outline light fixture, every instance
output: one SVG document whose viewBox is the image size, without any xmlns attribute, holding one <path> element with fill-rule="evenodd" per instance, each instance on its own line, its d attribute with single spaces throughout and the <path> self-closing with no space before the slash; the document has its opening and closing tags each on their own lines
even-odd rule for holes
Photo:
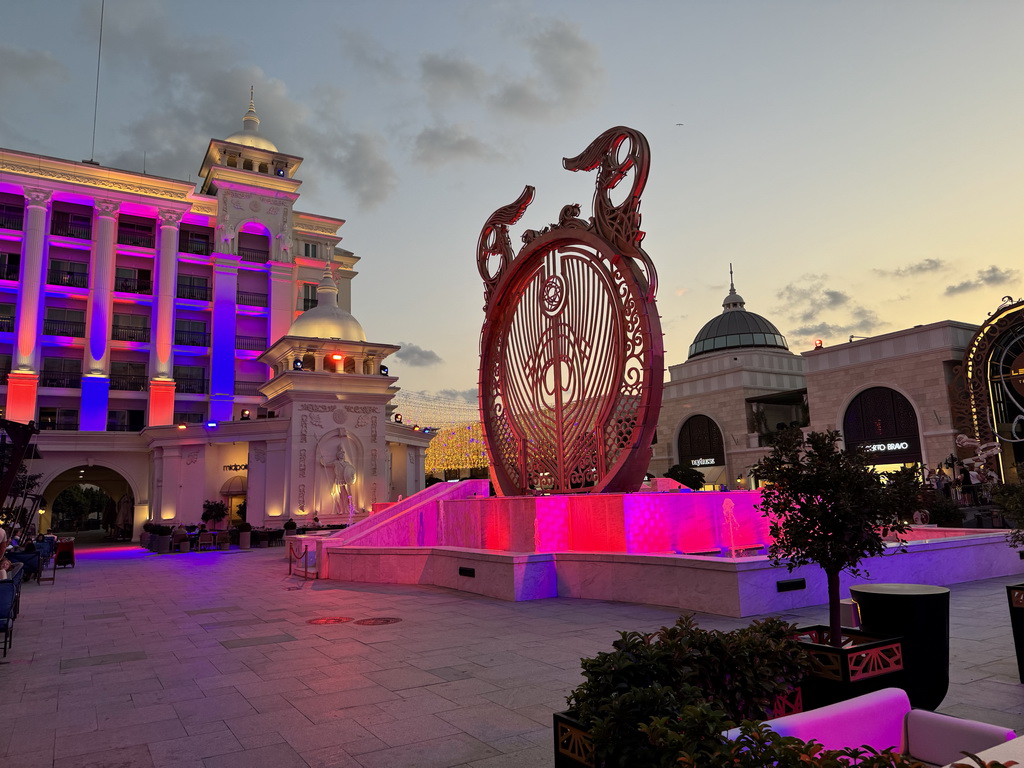
<svg viewBox="0 0 1024 768">
<path fill-rule="evenodd" d="M 241 412 L 240 420 L 250 420 L 251 413 L 249 409 L 243 409 Z"/>
<path fill-rule="evenodd" d="M 332 360 L 337 361 L 341 361 L 344 357 L 340 354 L 333 354 L 331 357 Z"/>
<path fill-rule="evenodd" d="M 822 349 L 823 347 L 823 342 L 821 339 L 817 339 L 814 343 L 814 348 L 817 349 Z"/>
<path fill-rule="evenodd" d="M 303 370 L 303 363 L 301 358 L 295 358 L 293 362 L 293 370 Z"/>
<path fill-rule="evenodd" d="M 215 421 L 209 421 L 205 424 L 207 428 L 216 428 L 219 424 Z"/>
<path fill-rule="evenodd" d="M 388 376 L 389 375 L 389 371 L 388 367 L 384 365 L 380 365 L 379 369 L 380 375 L 384 376 Z"/>
<path fill-rule="evenodd" d="M 400 424 L 403 422 L 403 418 L 401 413 L 395 413 L 393 417 L 394 422 Z"/>
<path fill-rule="evenodd" d="M 179 423 L 177 426 L 178 430 L 183 430 L 187 428 L 187 424 L 183 423 Z"/>
</svg>

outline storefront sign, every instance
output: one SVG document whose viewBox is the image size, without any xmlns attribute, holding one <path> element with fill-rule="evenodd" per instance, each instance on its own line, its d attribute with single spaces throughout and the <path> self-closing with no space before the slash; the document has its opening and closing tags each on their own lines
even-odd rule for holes
<svg viewBox="0 0 1024 768">
<path fill-rule="evenodd" d="M 869 452 L 881 452 L 904 451 L 910 449 L 910 444 L 906 441 L 866 444 L 862 445 L 863 449 Z"/>
<path fill-rule="evenodd" d="M 699 458 L 697 459 L 692 459 L 690 462 L 692 467 L 707 466 L 712 466 L 716 464 L 716 460 L 713 458 Z"/>
</svg>

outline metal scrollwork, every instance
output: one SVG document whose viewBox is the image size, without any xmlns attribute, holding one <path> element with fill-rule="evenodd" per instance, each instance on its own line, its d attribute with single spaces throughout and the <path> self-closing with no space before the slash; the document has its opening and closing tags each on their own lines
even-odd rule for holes
<svg viewBox="0 0 1024 768">
<path fill-rule="evenodd" d="M 592 219 L 580 220 L 580 205 L 564 205 L 557 224 L 523 233 L 524 247 L 514 256 L 507 228 L 521 218 L 534 195 L 529 185 L 517 201 L 494 212 L 484 225 L 477 245 L 477 265 L 484 282 L 486 316 L 481 339 L 480 408 L 496 489 L 503 495 L 636 490 L 642 482 L 661 402 L 664 365 L 663 341 L 655 303 L 656 271 L 641 246 L 639 199 L 648 173 L 649 149 L 643 134 L 625 127 L 604 132 L 582 155 L 563 161 L 567 170 L 599 170 Z M 629 176 L 633 183 L 622 203 L 613 204 L 609 191 Z"/>
</svg>

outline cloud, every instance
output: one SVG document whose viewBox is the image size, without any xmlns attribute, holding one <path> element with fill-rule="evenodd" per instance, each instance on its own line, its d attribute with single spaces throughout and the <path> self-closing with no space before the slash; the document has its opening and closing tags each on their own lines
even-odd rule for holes
<svg viewBox="0 0 1024 768">
<path fill-rule="evenodd" d="M 1011 269 L 1002 269 L 996 266 L 991 266 L 977 273 L 975 279 L 947 286 L 944 293 L 948 295 L 954 295 L 971 291 L 990 286 L 998 286 L 1017 279 L 1019 274 L 1017 270 Z"/>
<path fill-rule="evenodd" d="M 474 386 L 473 388 L 464 390 L 446 389 L 437 391 L 436 395 L 441 398 L 464 401 L 475 405 L 478 401 L 478 389 Z"/>
<path fill-rule="evenodd" d="M 418 367 L 426 367 L 439 364 L 444 361 L 436 352 L 422 348 L 415 344 L 400 342 L 402 349 L 395 353 L 395 357 L 411 366 Z"/>
<path fill-rule="evenodd" d="M 433 102 L 447 104 L 452 102 L 478 99 L 486 89 L 488 77 L 483 69 L 466 59 L 458 58 L 448 54 L 429 53 L 420 58 L 420 77 L 423 88 L 428 98 Z"/>
<path fill-rule="evenodd" d="M 402 79 L 401 71 L 396 64 L 397 56 L 382 43 L 368 34 L 365 30 L 343 29 L 340 34 L 342 54 L 357 68 L 361 71 L 385 80 L 396 81 Z"/>
<path fill-rule="evenodd" d="M 800 340 L 856 334 L 868 334 L 883 325 L 876 312 L 852 301 L 846 293 L 825 287 L 826 275 L 805 274 L 796 282 L 785 286 L 779 293 L 779 299 L 784 303 L 780 310 L 789 314 L 799 325 L 789 330 L 788 336 L 794 340 Z M 832 319 L 838 313 L 845 319 Z"/>
<path fill-rule="evenodd" d="M 69 79 L 69 73 L 66 67 L 48 52 L 18 48 L 8 45 L 0 45 L 0 89 L 11 86 L 24 85 L 39 85 L 48 81 L 59 80 L 65 81 Z"/>
<path fill-rule="evenodd" d="M 905 277 L 912 277 L 927 273 L 940 271 L 945 269 L 946 265 L 943 260 L 934 258 L 928 258 L 921 261 L 902 267 L 891 270 L 875 269 L 873 271 L 880 275 L 900 278 Z"/>
<path fill-rule="evenodd" d="M 787 312 L 798 321 L 806 323 L 812 322 L 822 311 L 845 306 L 850 302 L 849 296 L 841 291 L 825 288 L 822 284 L 826 279 L 825 275 L 808 274 L 801 277 L 799 282 L 787 284 L 779 293 L 778 299 L 783 303 L 782 311 Z"/>
<path fill-rule="evenodd" d="M 498 153 L 476 138 L 465 133 L 461 127 L 453 126 L 426 127 L 415 139 L 413 157 L 416 162 L 429 167 L 436 167 L 450 163 L 468 160 L 489 160 L 499 157 Z"/>
</svg>

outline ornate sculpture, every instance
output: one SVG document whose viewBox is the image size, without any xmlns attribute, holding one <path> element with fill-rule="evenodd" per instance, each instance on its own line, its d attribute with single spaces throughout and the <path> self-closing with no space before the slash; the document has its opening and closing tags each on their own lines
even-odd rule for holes
<svg viewBox="0 0 1024 768">
<path fill-rule="evenodd" d="M 641 247 L 639 204 L 650 166 L 647 138 L 633 129 L 618 127 L 604 132 L 579 156 L 562 161 L 567 171 L 598 170 L 593 218 L 579 219 L 580 205 L 564 206 L 557 224 L 523 233 L 524 248 L 514 255 L 508 232 L 531 204 L 535 190 L 528 185 L 516 201 L 494 212 L 485 223 L 478 242 L 477 265 L 484 283 L 485 308 L 479 389 L 480 409 L 495 488 L 503 495 L 636 490 L 643 481 L 662 397 L 664 348 L 655 299 L 657 280 L 654 265 Z M 618 204 L 613 201 L 612 190 L 627 179 L 631 185 Z"/>
</svg>

